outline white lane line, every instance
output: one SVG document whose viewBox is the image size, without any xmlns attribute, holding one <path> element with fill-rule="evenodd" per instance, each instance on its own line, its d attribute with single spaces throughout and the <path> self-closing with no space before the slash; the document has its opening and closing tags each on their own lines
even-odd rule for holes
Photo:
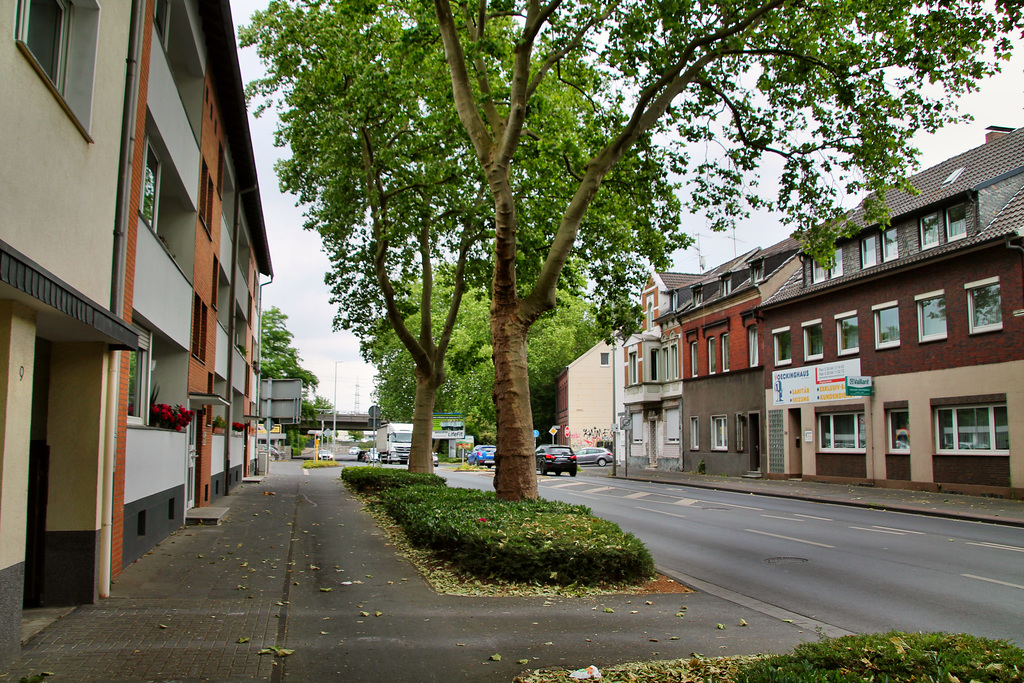
<svg viewBox="0 0 1024 683">
<path fill-rule="evenodd" d="M 897 535 L 905 535 L 905 533 L 901 531 L 891 531 L 878 528 L 870 528 L 854 526 L 847 527 L 851 529 L 861 530 L 878 533 Z"/>
<path fill-rule="evenodd" d="M 786 540 L 817 546 L 832 549 L 836 546 L 834 546 L 820 543 L 802 539 L 775 534 L 751 529 L 743 529 L 746 531 L 752 533 L 776 538 Z"/>
<path fill-rule="evenodd" d="M 680 518 L 685 518 L 685 516 L 679 514 L 668 512 L 642 507 L 637 507 L 636 509 L 669 516 Z"/>
<path fill-rule="evenodd" d="M 987 542 L 967 542 L 967 544 L 977 546 L 995 549 L 1009 550 L 1019 552 L 1024 552 L 1024 548 L 1019 547 Z"/>
<path fill-rule="evenodd" d="M 722 505 L 730 507 L 750 510 L 757 511 L 763 511 L 763 508 L 747 506 L 745 505 L 734 504 L 716 501 L 701 501 L 709 505 L 714 506 Z"/>
<path fill-rule="evenodd" d="M 694 500 L 696 499 L 682 498 L 673 502 L 674 505 L 690 506 L 700 501 Z"/>
<path fill-rule="evenodd" d="M 902 533 L 906 534 L 921 535 L 926 535 L 925 532 L 920 532 L 909 530 L 903 529 L 899 529 L 888 527 L 876 525 L 871 525 L 876 529 Z"/>
<path fill-rule="evenodd" d="M 590 485 L 585 482 L 566 482 L 564 483 L 551 485 L 549 488 L 557 489 L 569 487 L 573 486 L 577 486 Z"/>
<path fill-rule="evenodd" d="M 599 487 L 591 489 L 584 491 L 584 493 L 598 493 L 607 491 L 612 490 L 613 487 L 607 486 L 602 486 L 604 487 Z"/>
<path fill-rule="evenodd" d="M 636 492 L 631 494 L 624 496 L 624 498 L 629 499 L 636 499 L 643 498 L 654 494 L 647 492 Z"/>
<path fill-rule="evenodd" d="M 794 513 L 794 516 L 805 518 L 818 520 L 823 521 L 835 521 L 831 518 L 828 518 L 797 513 Z"/>
<path fill-rule="evenodd" d="M 987 582 L 1024 590 L 1024 585 L 1021 585 L 1003 581 L 980 576 L 964 573 L 966 574 L 961 574 L 961 576 Z"/>
<path fill-rule="evenodd" d="M 790 517 L 780 516 L 777 515 L 763 514 L 759 517 L 778 519 L 788 521 L 799 521 L 801 522 L 805 520 Z"/>
</svg>

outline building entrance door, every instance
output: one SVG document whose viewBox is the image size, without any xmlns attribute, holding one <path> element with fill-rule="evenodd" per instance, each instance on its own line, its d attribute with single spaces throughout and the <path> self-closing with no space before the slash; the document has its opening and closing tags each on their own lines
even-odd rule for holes
<svg viewBox="0 0 1024 683">
<path fill-rule="evenodd" d="M 198 419 L 193 419 L 188 427 L 188 443 L 187 466 L 187 473 L 185 487 L 185 509 L 188 510 L 195 506 L 196 471 L 197 447 L 197 441 Z"/>
<path fill-rule="evenodd" d="M 749 470 L 753 471 L 761 471 L 761 437 L 760 414 L 755 412 L 748 415 L 748 423 L 750 454 Z"/>
<path fill-rule="evenodd" d="M 802 477 L 802 431 L 801 410 L 797 408 L 788 410 L 789 423 L 788 458 L 788 473 L 791 478 L 798 478 Z"/>
</svg>

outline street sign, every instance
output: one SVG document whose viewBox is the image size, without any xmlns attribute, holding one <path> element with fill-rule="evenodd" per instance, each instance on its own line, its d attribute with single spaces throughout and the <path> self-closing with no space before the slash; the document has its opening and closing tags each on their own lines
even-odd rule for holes
<svg viewBox="0 0 1024 683">
<path fill-rule="evenodd" d="M 570 429 L 568 425 L 566 425 L 564 429 L 564 432 L 566 437 L 570 437 Z"/>
<path fill-rule="evenodd" d="M 534 430 L 533 433 L 533 435 L 535 439 L 539 437 L 539 432 L 538 430 Z"/>
<path fill-rule="evenodd" d="M 550 430 L 549 429 L 549 434 L 553 436 L 557 434 L 559 430 L 558 426 L 552 426 Z"/>
<path fill-rule="evenodd" d="M 631 428 L 631 417 L 623 415 L 625 416 L 620 417 L 619 426 L 623 430 Z"/>
</svg>

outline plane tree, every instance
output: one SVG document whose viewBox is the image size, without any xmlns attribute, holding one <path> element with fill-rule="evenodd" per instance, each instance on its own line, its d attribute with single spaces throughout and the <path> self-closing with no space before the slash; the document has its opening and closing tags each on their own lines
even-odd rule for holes
<svg viewBox="0 0 1024 683">
<path fill-rule="evenodd" d="M 843 197 L 910 188 L 905 180 L 913 161 L 912 135 L 956 119 L 955 99 L 989 74 L 1010 51 L 1009 31 L 1020 31 L 1020 3 L 980 0 L 480 0 L 431 0 L 449 71 L 453 101 L 491 195 L 494 226 L 491 319 L 498 435 L 495 488 L 500 499 L 536 498 L 526 356 L 528 329 L 555 304 L 559 283 L 580 246 L 609 226 L 589 219 L 622 168 L 658 144 L 687 183 L 684 206 L 705 216 L 711 228 L 724 229 L 753 207 L 777 210 L 815 257 L 830 260 L 835 238 L 854 229 L 844 223 Z M 564 166 L 550 168 L 553 191 L 523 192 L 519 166 L 541 148 L 566 150 Z M 603 113 L 588 126 L 533 126 L 538 109 L 553 120 L 572 121 L 578 100 L 547 95 L 551 82 L 570 84 L 577 95 Z M 759 186 L 757 173 L 769 158 L 782 165 L 776 188 Z M 888 224 L 885 204 L 869 201 L 868 220 Z M 543 216 L 553 229 L 540 241 L 536 228 Z M 541 267 L 522 268 L 533 260 L 541 248 Z"/>
</svg>

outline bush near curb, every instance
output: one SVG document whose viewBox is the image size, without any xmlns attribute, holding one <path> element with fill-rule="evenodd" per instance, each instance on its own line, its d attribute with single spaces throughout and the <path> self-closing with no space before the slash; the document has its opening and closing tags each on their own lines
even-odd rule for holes
<svg viewBox="0 0 1024 683">
<path fill-rule="evenodd" d="M 339 467 L 340 463 L 329 460 L 305 460 L 302 465 L 302 469 L 307 469 L 326 468 Z"/>
<path fill-rule="evenodd" d="M 546 500 L 511 502 L 499 501 L 493 493 L 476 490 L 418 486 L 384 491 L 379 500 L 386 512 L 402 527 L 413 544 L 444 552 L 463 570 L 477 577 L 528 583 L 564 585 L 591 585 L 642 582 L 654 576 L 653 559 L 641 541 L 631 534 L 624 533 L 616 524 L 593 516 L 587 507 Z"/>
<path fill-rule="evenodd" d="M 390 489 L 421 485 L 439 487 L 447 487 L 447 481 L 440 476 L 430 473 L 413 473 L 405 470 L 377 467 L 346 467 L 341 474 L 341 479 L 359 493 L 374 494 Z"/>
</svg>

